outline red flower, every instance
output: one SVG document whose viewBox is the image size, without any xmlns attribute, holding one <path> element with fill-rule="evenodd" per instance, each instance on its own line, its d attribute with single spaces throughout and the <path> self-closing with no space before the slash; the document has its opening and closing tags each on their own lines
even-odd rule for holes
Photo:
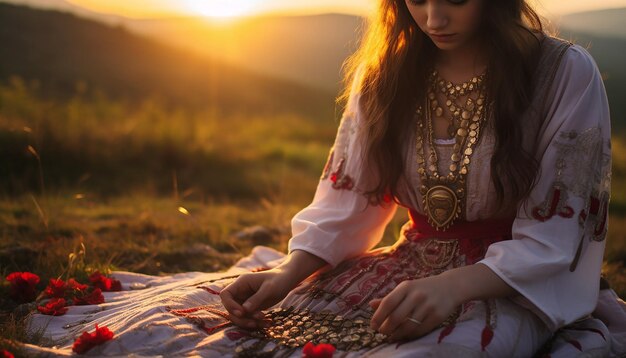
<svg viewBox="0 0 626 358">
<path fill-rule="evenodd" d="M 1 352 L 0 350 L 0 358 L 14 358 L 14 355 L 10 352 L 6 350 L 2 350 Z"/>
<path fill-rule="evenodd" d="M 23 303 L 33 301 L 37 296 L 37 294 L 35 286 L 39 283 L 40 279 L 38 275 L 28 272 L 13 272 L 6 277 L 6 280 L 10 282 L 10 297 L 17 302 Z"/>
<path fill-rule="evenodd" d="M 75 279 L 71 278 L 66 282 L 67 289 L 69 289 L 73 291 L 79 291 L 79 293 L 85 291 L 88 287 L 88 285 L 79 283 Z M 76 292 L 72 292 L 75 294 L 76 294 Z"/>
<path fill-rule="evenodd" d="M 44 291 L 47 296 L 51 298 L 64 298 L 67 290 L 67 286 L 65 282 L 63 280 L 59 279 L 55 279 L 51 278 L 48 285 Z"/>
<path fill-rule="evenodd" d="M 110 279 L 111 283 L 111 286 L 110 291 L 114 292 L 121 291 L 122 291 L 121 281 L 114 279 Z"/>
<path fill-rule="evenodd" d="M 92 305 L 104 303 L 104 297 L 101 290 L 102 289 L 96 288 L 90 294 L 86 294 L 81 296 L 76 296 L 74 299 L 74 304 L 77 305 Z"/>
<path fill-rule="evenodd" d="M 98 270 L 89 276 L 89 280 L 95 288 L 100 288 L 103 292 L 116 291 L 121 291 L 122 289 L 120 281 L 102 275 Z"/>
<path fill-rule="evenodd" d="M 62 315 L 66 313 L 68 309 L 65 305 L 66 305 L 66 300 L 63 298 L 53 298 L 44 306 L 38 306 L 37 308 L 42 314 L 47 315 L 58 316 Z"/>
<path fill-rule="evenodd" d="M 114 338 L 114 333 L 105 326 L 101 328 L 96 324 L 95 326 L 95 330 L 93 333 L 83 332 L 81 336 L 76 339 L 73 345 L 72 349 L 75 353 L 79 354 L 83 354 L 94 347 L 102 344 Z"/>
<path fill-rule="evenodd" d="M 308 342 L 303 348 L 303 358 L 332 358 L 333 354 L 336 350 L 334 346 L 330 344 L 325 344 L 321 343 L 317 345 L 313 344 L 312 342 Z"/>
</svg>

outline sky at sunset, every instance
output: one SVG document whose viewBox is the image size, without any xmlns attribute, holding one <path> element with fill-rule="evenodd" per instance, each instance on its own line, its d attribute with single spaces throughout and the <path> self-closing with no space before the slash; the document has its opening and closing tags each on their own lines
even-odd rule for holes
<svg viewBox="0 0 626 358">
<path fill-rule="evenodd" d="M 72 3 L 96 11 L 116 14 L 131 17 L 156 17 L 176 15 L 200 15 L 218 17 L 233 17 L 266 13 L 308 14 L 330 12 L 350 13 L 363 15 L 373 8 L 374 0 L 267 0 L 67 0 Z M 626 7 L 626 0 L 598 0 L 594 1 L 584 0 L 540 0 L 537 7 L 542 13 L 555 15 L 574 12 L 607 8 Z"/>
</svg>

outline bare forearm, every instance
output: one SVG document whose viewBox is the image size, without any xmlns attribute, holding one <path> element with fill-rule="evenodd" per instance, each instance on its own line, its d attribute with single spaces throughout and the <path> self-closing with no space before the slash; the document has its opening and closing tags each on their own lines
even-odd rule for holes
<svg viewBox="0 0 626 358">
<path fill-rule="evenodd" d="M 517 291 L 509 285 L 497 275 L 487 266 L 479 263 L 462 267 L 447 271 L 440 276 L 447 278 L 445 280 L 450 280 L 451 286 L 455 288 L 455 295 L 459 304 L 472 300 L 492 298 L 508 297 L 517 293 Z"/>
<path fill-rule="evenodd" d="M 277 268 L 289 273 L 293 280 L 299 282 L 305 279 L 321 268 L 327 265 L 327 262 L 320 258 L 303 250 L 295 250 L 290 253 L 284 262 L 280 264 Z"/>
</svg>

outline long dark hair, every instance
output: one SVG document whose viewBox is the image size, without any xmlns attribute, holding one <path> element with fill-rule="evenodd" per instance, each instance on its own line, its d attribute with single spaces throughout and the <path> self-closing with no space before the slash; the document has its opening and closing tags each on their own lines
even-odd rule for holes
<svg viewBox="0 0 626 358">
<path fill-rule="evenodd" d="M 433 65 L 437 50 L 430 38 L 421 31 L 410 14 L 404 0 L 380 0 L 377 10 L 370 19 L 359 48 L 344 64 L 344 76 L 345 90 L 338 98 L 339 103 L 350 96 L 350 83 L 357 79 L 361 109 L 364 113 L 362 130 L 365 138 L 365 154 L 366 166 L 378 180 L 366 193 L 374 203 L 381 203 L 388 194 L 397 197 L 397 185 L 404 170 L 404 150 L 409 133 L 407 129 L 414 119 L 413 113 L 418 102 L 425 98 L 429 70 Z M 522 147 L 523 135 L 521 117 L 530 104 L 532 95 L 532 76 L 537 65 L 540 48 L 539 38 L 543 32 L 542 20 L 524 0 L 485 0 L 482 33 L 488 47 L 489 71 L 487 94 L 494 104 L 491 110 L 495 123 L 496 146 L 491 163 L 491 174 L 497 195 L 499 210 L 511 209 L 530 192 L 538 171 L 538 162 Z"/>
</svg>

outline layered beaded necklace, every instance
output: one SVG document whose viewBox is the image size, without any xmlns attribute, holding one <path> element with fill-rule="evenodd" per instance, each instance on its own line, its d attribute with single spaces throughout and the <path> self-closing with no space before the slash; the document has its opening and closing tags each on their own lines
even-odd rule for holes
<svg viewBox="0 0 626 358">
<path fill-rule="evenodd" d="M 423 207 L 429 222 L 435 229 L 446 231 L 463 212 L 465 198 L 466 177 L 474 147 L 478 140 L 482 123 L 486 117 L 484 83 L 485 74 L 473 78 L 469 81 L 459 84 L 453 84 L 441 78 L 435 69 L 430 75 L 428 97 L 425 112 L 421 106 L 417 109 L 417 125 L 416 146 L 418 169 L 421 182 L 420 192 L 423 198 Z M 448 174 L 439 174 L 437 153 L 434 146 L 433 123 L 433 114 L 438 117 L 443 117 L 443 109 L 438 102 L 436 94 L 439 90 L 446 98 L 446 106 L 451 114 L 448 120 L 448 134 L 455 139 L 451 156 L 451 163 Z M 427 157 L 424 148 L 424 140 L 428 141 L 429 152 Z M 465 103 L 460 103 L 460 97 L 466 97 Z"/>
</svg>

